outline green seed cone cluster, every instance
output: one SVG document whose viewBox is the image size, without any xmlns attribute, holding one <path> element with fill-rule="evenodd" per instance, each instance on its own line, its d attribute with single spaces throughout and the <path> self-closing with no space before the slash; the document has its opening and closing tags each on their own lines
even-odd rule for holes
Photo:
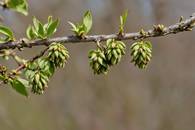
<svg viewBox="0 0 195 130">
<path fill-rule="evenodd" d="M 119 63 L 122 57 L 125 53 L 126 45 L 121 41 L 117 41 L 113 39 L 109 39 L 108 41 L 107 39 L 106 48 L 106 55 L 107 63 L 110 65 L 115 65 Z"/>
<path fill-rule="evenodd" d="M 47 85 L 49 79 L 46 77 L 48 76 L 46 76 L 42 73 L 41 72 L 37 72 L 34 76 L 33 81 L 32 79 L 32 84 L 34 84 L 32 87 L 32 93 L 39 94 L 43 94 L 45 90 L 45 88 L 49 87 Z"/>
<path fill-rule="evenodd" d="M 93 50 L 89 52 L 89 55 L 90 65 L 92 68 L 94 72 L 94 74 L 107 74 L 109 70 L 110 67 L 119 63 L 122 57 L 125 53 L 126 46 L 125 45 L 122 41 L 117 41 L 113 39 L 108 39 L 106 43 L 106 46 L 103 47 L 99 46 L 97 50 Z"/>
<path fill-rule="evenodd" d="M 152 57 L 152 46 L 150 42 L 148 41 L 142 41 L 138 42 L 134 42 L 136 43 L 132 44 L 131 48 L 131 52 L 132 60 L 131 63 L 132 61 L 135 65 L 136 66 L 141 69 L 145 69 L 147 66 Z"/>
<path fill-rule="evenodd" d="M 35 62 L 31 63 L 29 63 L 25 71 L 25 75 L 28 79 L 29 80 L 29 84 L 32 85 L 31 91 L 33 92 L 31 93 L 38 94 L 43 94 L 45 90 L 48 86 L 49 79 L 53 74 L 55 70 L 55 68 L 53 64 L 46 58 L 44 59 L 40 59 Z"/>
<path fill-rule="evenodd" d="M 94 72 L 94 74 L 107 74 L 107 73 L 109 69 L 109 65 L 107 63 L 106 57 L 104 51 L 98 48 L 97 50 L 92 50 L 89 52 L 89 56 L 88 56 L 90 61 L 90 65 L 92 68 Z"/>
<path fill-rule="evenodd" d="M 69 57 L 69 53 L 68 51 L 62 44 L 58 43 L 53 43 L 49 46 L 49 50 L 48 50 L 49 52 L 48 57 L 51 62 L 53 62 L 53 63 L 57 69 L 59 67 L 64 67 Z"/>
</svg>

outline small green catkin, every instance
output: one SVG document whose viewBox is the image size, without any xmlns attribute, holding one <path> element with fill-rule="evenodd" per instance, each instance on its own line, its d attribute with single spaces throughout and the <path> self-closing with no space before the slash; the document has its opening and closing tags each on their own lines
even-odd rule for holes
<svg viewBox="0 0 195 130">
<path fill-rule="evenodd" d="M 67 61 L 69 58 L 69 53 L 67 49 L 60 43 L 59 43 L 53 42 L 55 43 L 50 44 L 48 51 L 48 56 L 49 60 L 53 63 L 56 68 L 60 67 L 64 67 L 67 62 Z"/>
<path fill-rule="evenodd" d="M 105 52 L 102 50 L 98 48 L 97 50 L 92 50 L 90 51 L 88 56 L 91 68 L 93 69 L 95 75 L 96 74 L 107 74 L 109 69 L 109 66 L 106 59 Z"/>
<path fill-rule="evenodd" d="M 150 61 L 152 57 L 152 47 L 151 42 L 147 41 L 138 41 L 140 42 L 136 42 L 132 44 L 130 50 L 131 50 L 131 54 L 132 58 L 131 62 L 135 64 L 134 65 L 141 69 L 145 69 Z"/>
<path fill-rule="evenodd" d="M 121 60 L 122 56 L 126 54 L 125 53 L 126 45 L 121 41 L 117 41 L 113 39 L 108 39 L 106 43 L 106 57 L 107 61 L 110 66 L 118 64 Z"/>
</svg>

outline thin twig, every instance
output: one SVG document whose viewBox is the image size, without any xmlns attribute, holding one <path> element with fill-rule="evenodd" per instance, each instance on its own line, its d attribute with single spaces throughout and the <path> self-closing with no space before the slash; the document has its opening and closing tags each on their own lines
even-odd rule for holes
<svg viewBox="0 0 195 130">
<path fill-rule="evenodd" d="M 25 42 L 24 40 L 14 41 L 7 42 L 3 44 L 0 44 L 0 50 L 5 49 L 11 49 L 27 47 L 30 48 L 34 46 L 39 46 L 48 45 L 54 42 L 64 43 L 77 43 L 92 42 L 96 41 L 98 39 L 101 41 L 105 41 L 108 39 L 128 40 L 135 40 L 148 38 L 153 37 L 158 37 L 167 35 L 172 34 L 174 34 L 185 31 L 188 31 L 194 27 L 195 19 L 195 15 L 194 15 L 190 17 L 190 18 L 180 22 L 167 27 L 165 27 L 164 31 L 160 33 L 155 30 L 156 29 L 151 29 L 147 31 L 145 31 L 147 35 L 145 36 L 143 36 L 140 32 L 130 33 L 124 33 L 123 37 L 117 34 L 101 35 L 94 35 L 84 36 L 86 37 L 82 39 L 76 36 L 70 36 L 58 37 L 49 39 L 41 40 L 36 40 Z"/>
<path fill-rule="evenodd" d="M 45 48 L 42 52 L 41 50 L 41 53 L 37 55 L 27 62 L 33 62 L 44 55 L 47 51 L 49 47 Z M 21 64 L 18 68 L 15 69 L 15 72 L 19 72 L 27 66 L 25 64 Z"/>
<path fill-rule="evenodd" d="M 26 64 L 21 64 L 19 67 L 14 70 L 14 74 L 13 72 L 8 73 L 8 77 L 12 78 L 16 76 L 17 74 L 18 73 L 22 70 L 26 68 Z M 46 48 L 42 51 L 41 52 L 41 53 L 37 55 L 27 62 L 32 62 L 43 56 L 47 51 L 49 48 L 48 46 L 47 48 Z M 4 82 L 5 81 L 0 81 L 0 85 L 2 85 Z"/>
<path fill-rule="evenodd" d="M 19 67 L 22 63 L 22 59 L 17 55 L 16 56 L 16 52 L 12 50 L 12 52 L 10 49 L 10 54 L 9 54 L 14 60 L 18 65 Z"/>
</svg>

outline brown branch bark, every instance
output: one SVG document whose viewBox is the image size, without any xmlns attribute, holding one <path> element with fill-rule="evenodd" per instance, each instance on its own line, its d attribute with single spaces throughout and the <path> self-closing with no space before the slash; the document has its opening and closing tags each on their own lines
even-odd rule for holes
<svg viewBox="0 0 195 130">
<path fill-rule="evenodd" d="M 13 41 L 1 44 L 0 45 L 0 50 L 5 49 L 9 49 L 22 48 L 26 47 L 30 48 L 34 46 L 39 46 L 46 45 L 46 46 L 54 42 L 59 42 L 64 44 L 67 43 L 79 43 L 92 42 L 96 42 L 97 40 L 101 41 L 105 41 L 108 39 L 127 40 L 135 40 L 148 38 L 153 37 L 157 37 L 164 36 L 166 35 L 179 33 L 185 31 L 190 31 L 195 25 L 195 15 L 193 14 L 190 18 L 179 22 L 175 24 L 171 25 L 167 27 L 162 31 L 159 31 L 155 29 L 154 28 L 147 31 L 145 31 L 146 35 L 143 35 L 143 34 L 139 32 L 131 33 L 124 33 L 122 36 L 117 34 L 101 35 L 93 35 L 85 36 L 85 38 L 82 38 L 82 39 L 76 36 L 68 36 L 52 38 L 51 39 L 39 40 L 28 41 L 24 40 Z"/>
</svg>

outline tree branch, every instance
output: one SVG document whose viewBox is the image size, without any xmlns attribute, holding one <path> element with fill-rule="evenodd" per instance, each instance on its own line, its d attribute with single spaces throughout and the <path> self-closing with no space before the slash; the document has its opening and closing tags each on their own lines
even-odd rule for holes
<svg viewBox="0 0 195 130">
<path fill-rule="evenodd" d="M 42 51 L 41 52 L 41 53 L 37 55 L 27 62 L 33 62 L 44 55 L 47 51 L 49 48 L 48 46 L 47 48 L 46 48 Z M 26 66 L 25 64 L 21 64 L 18 68 L 17 67 L 15 71 L 18 72 L 24 69 Z"/>
<path fill-rule="evenodd" d="M 96 42 L 97 40 L 101 41 L 105 41 L 108 39 L 127 40 L 135 40 L 148 38 L 153 37 L 157 37 L 164 36 L 166 35 L 179 33 L 185 31 L 191 31 L 192 29 L 195 25 L 195 15 L 193 14 L 189 19 L 183 20 L 177 23 L 164 28 L 163 30 L 159 30 L 157 25 L 155 28 L 154 26 L 154 28 L 144 32 L 145 34 L 139 32 L 131 33 L 126 33 L 122 35 L 117 34 L 103 35 L 93 35 L 85 36 L 85 38 L 80 38 L 76 36 L 68 36 L 52 38 L 51 39 L 39 40 L 27 41 L 23 39 L 18 41 L 12 41 L 2 44 L 0 44 L 0 50 L 5 49 L 11 49 L 27 47 L 30 48 L 34 46 L 40 46 L 44 45 L 48 46 L 50 44 L 54 42 L 67 43 L 71 43 Z"/>
</svg>

